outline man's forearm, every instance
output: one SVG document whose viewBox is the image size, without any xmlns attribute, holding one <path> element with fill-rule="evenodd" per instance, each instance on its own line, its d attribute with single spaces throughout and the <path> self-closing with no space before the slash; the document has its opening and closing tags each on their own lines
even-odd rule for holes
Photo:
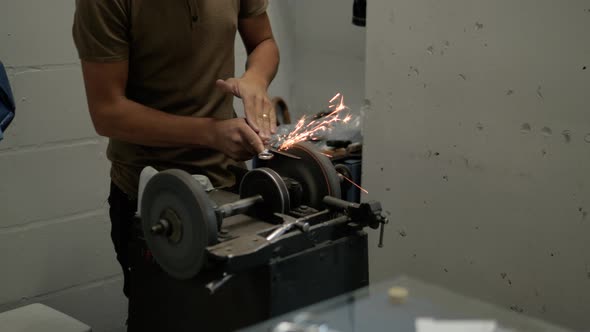
<svg viewBox="0 0 590 332">
<path fill-rule="evenodd" d="M 275 41 L 273 38 L 269 38 L 258 44 L 256 48 L 249 54 L 246 66 L 246 71 L 242 78 L 253 79 L 263 84 L 267 89 L 277 73 L 279 62 L 279 51 Z"/>
<path fill-rule="evenodd" d="M 121 99 L 109 105 L 104 105 L 110 110 L 95 110 L 93 118 L 94 124 L 98 134 L 124 141 L 141 145 L 161 147 L 212 147 L 213 141 L 211 128 L 215 120 L 211 118 L 201 118 L 173 115 L 150 108 L 122 97 Z"/>
</svg>

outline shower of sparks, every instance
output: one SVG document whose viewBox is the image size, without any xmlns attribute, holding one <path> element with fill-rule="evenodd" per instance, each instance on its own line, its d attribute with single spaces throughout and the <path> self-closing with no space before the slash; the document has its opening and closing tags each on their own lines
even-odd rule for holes
<svg viewBox="0 0 590 332">
<path fill-rule="evenodd" d="M 368 191 L 357 184 L 352 180 L 341 174 L 339 175 L 344 179 L 348 181 L 352 184 L 358 188 L 366 194 L 370 194 L 369 193 Z"/>
<path fill-rule="evenodd" d="M 298 121 L 294 129 L 291 133 L 284 137 L 279 138 L 282 142 L 277 149 L 280 151 L 284 151 L 296 144 L 303 141 L 313 140 L 319 134 L 331 130 L 334 124 L 339 123 L 349 123 L 352 119 L 352 114 L 345 112 L 349 109 L 344 103 L 344 99 L 341 93 L 337 93 L 329 102 L 330 113 L 323 117 L 312 121 L 306 124 L 307 118 L 304 116 Z M 369 192 L 344 175 L 340 174 L 341 177 L 368 195 Z M 324 153 L 320 153 L 330 158 L 334 157 Z"/>
<path fill-rule="evenodd" d="M 294 130 L 290 134 L 285 137 L 278 150 L 283 151 L 288 149 L 298 142 L 306 141 L 314 138 L 318 134 L 330 130 L 335 123 L 347 123 L 352 119 L 352 115 L 348 114 L 344 115 L 345 111 L 349 109 L 344 104 L 344 97 L 339 93 L 330 100 L 329 108 L 331 111 L 329 114 L 319 119 L 314 120 L 306 124 L 306 117 L 304 116 L 299 120 Z"/>
</svg>

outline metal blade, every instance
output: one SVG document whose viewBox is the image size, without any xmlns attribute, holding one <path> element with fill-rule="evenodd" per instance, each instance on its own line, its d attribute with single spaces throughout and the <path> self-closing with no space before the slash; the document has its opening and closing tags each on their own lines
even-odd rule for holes
<svg viewBox="0 0 590 332">
<path fill-rule="evenodd" d="M 268 150 L 274 153 L 290 158 L 299 160 L 302 158 L 300 157 L 295 155 L 282 151 L 277 150 L 277 149 L 272 148 Z"/>
</svg>

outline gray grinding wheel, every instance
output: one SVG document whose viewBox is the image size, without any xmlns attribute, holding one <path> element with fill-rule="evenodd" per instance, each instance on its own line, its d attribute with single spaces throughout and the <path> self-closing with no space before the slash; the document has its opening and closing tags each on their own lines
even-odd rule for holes
<svg viewBox="0 0 590 332">
<path fill-rule="evenodd" d="M 185 171 L 174 169 L 161 172 L 152 177 L 147 184 L 144 191 L 141 205 L 142 227 L 147 245 L 159 265 L 170 275 L 178 279 L 189 279 L 197 275 L 205 262 L 205 247 L 217 243 L 217 224 L 213 204 L 200 184 Z M 154 227 L 160 227 L 160 232 L 154 233 Z"/>
<path fill-rule="evenodd" d="M 316 148 L 313 144 L 306 142 L 302 142 L 296 144 L 285 152 L 301 158 L 296 159 L 276 153 L 273 159 L 266 161 L 257 161 L 260 166 L 267 167 L 274 170 L 283 177 L 291 178 L 297 181 L 302 185 L 303 191 L 303 204 L 320 210 L 325 208 L 323 201 L 324 196 L 332 196 L 337 198 L 341 198 L 341 186 L 339 177 L 331 161 Z"/>
</svg>

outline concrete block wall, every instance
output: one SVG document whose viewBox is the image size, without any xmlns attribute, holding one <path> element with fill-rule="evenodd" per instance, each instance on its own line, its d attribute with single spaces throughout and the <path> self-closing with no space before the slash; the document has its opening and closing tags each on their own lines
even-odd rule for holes
<svg viewBox="0 0 590 332">
<path fill-rule="evenodd" d="M 371 273 L 375 280 L 405 273 L 499 305 L 507 309 L 581 330 L 590 328 L 590 215 L 590 117 L 588 112 L 590 103 L 590 45 L 582 38 L 590 29 L 590 7 L 588 1 L 577 0 L 557 2 L 549 0 L 508 1 L 460 0 L 373 0 L 368 2 L 367 59 L 367 96 L 371 106 L 366 119 L 363 183 L 372 198 L 381 200 L 390 217 L 384 249 L 377 249 L 375 236 L 371 248 Z"/>
<path fill-rule="evenodd" d="M 109 164 L 105 157 L 106 140 L 95 134 L 88 114 L 79 62 L 71 37 L 71 26 L 75 3 L 69 0 L 41 1 L 5 0 L 0 6 L 0 59 L 7 66 L 17 105 L 17 115 L 0 146 L 0 312 L 33 302 L 42 302 L 90 325 L 94 331 L 124 331 L 127 301 L 122 294 L 122 280 L 111 244 L 107 205 Z M 288 24 L 282 24 L 290 12 L 278 2 L 271 5 L 271 16 L 281 16 L 273 20 L 276 33 L 279 37 L 286 63 L 271 90 L 273 94 L 289 97 L 289 54 L 291 50 Z M 243 68 L 245 56 L 243 51 L 238 51 L 237 68 Z"/>
<path fill-rule="evenodd" d="M 0 58 L 7 67 L 17 106 L 17 116 L 0 145 L 0 261 L 2 266 L 0 276 L 0 312 L 36 301 L 45 303 L 90 325 L 98 331 L 120 331 L 124 325 L 126 302 L 121 293 L 122 284 L 109 236 L 110 228 L 107 215 L 108 165 L 104 155 L 107 141 L 95 135 L 87 110 L 79 63 L 71 39 L 71 24 L 74 7 L 73 1 L 58 0 L 47 4 L 37 1 L 8 0 L 1 4 L 0 15 Z"/>
</svg>

